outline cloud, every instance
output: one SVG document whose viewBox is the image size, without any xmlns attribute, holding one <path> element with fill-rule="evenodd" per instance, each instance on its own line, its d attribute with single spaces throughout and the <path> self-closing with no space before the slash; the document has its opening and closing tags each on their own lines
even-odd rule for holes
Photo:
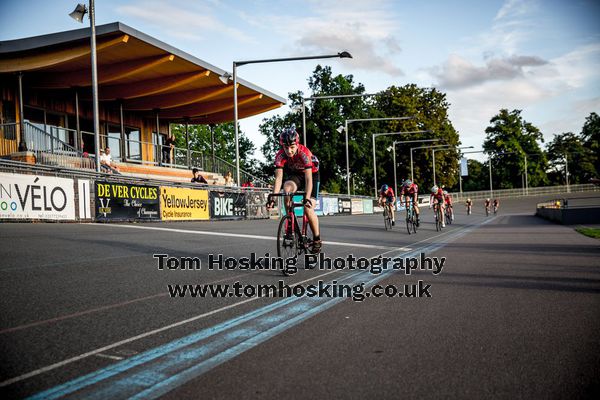
<svg viewBox="0 0 600 400">
<path fill-rule="evenodd" d="M 509 80 L 524 75 L 524 67 L 535 67 L 545 65 L 549 62 L 535 56 L 514 56 L 503 58 L 489 58 L 484 66 L 479 67 L 458 55 L 454 54 L 449 56 L 448 60 L 440 67 L 435 67 L 431 70 L 432 74 L 438 81 L 438 85 L 443 88 L 454 89 L 479 85 L 487 81 L 500 80 Z"/>
<path fill-rule="evenodd" d="M 249 37 L 239 29 L 233 28 L 226 24 L 222 23 L 215 17 L 212 14 L 215 7 L 219 6 L 219 3 L 215 1 L 195 7 L 189 4 L 183 4 L 179 5 L 172 3 L 156 1 L 147 1 L 145 2 L 139 2 L 129 5 L 125 5 L 117 7 L 117 13 L 128 16 L 129 18 L 134 17 L 154 26 L 159 27 L 168 35 L 174 37 L 199 41 L 205 40 L 204 34 L 211 33 L 219 33 L 243 42 L 250 42 Z"/>
<path fill-rule="evenodd" d="M 376 0 L 368 2 L 353 0 L 346 1 L 341 8 L 339 1 L 327 0 L 307 2 L 302 15 L 286 13 L 262 15 L 259 22 L 254 18 L 254 25 L 260 24 L 263 29 L 276 32 L 286 42 L 286 50 L 294 54 L 319 53 L 336 53 L 343 50 L 349 51 L 353 55 L 352 68 L 384 73 L 395 77 L 403 75 L 403 71 L 393 62 L 393 57 L 401 52 L 400 42 L 394 33 L 398 31 L 398 19 L 393 2 L 386 0 Z M 249 18 L 242 14 L 241 18 Z"/>
</svg>

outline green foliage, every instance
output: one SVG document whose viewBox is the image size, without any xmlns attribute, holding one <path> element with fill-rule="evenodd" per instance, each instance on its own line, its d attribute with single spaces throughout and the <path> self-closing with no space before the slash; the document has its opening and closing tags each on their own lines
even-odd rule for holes
<svg viewBox="0 0 600 400">
<path fill-rule="evenodd" d="M 486 128 L 487 136 L 483 145 L 485 152 L 492 157 L 493 183 L 495 189 L 506 189 L 522 187 L 526 163 L 529 186 L 534 187 L 548 184 L 548 178 L 546 174 L 547 164 L 547 159 L 538 142 L 543 142 L 543 136 L 539 129 L 532 124 L 524 120 L 521 115 L 521 110 L 514 110 L 510 112 L 506 109 L 501 109 L 499 114 L 494 116 L 490 121 L 491 125 Z"/>
<path fill-rule="evenodd" d="M 232 122 L 214 125 L 188 125 L 188 129 L 190 144 L 190 149 L 202 153 L 206 156 L 212 156 L 212 148 L 211 129 L 213 130 L 215 145 L 215 155 L 218 157 L 231 163 L 235 163 L 235 139 L 234 124 Z M 240 149 L 240 167 L 245 170 L 251 168 L 257 162 L 249 157 L 254 152 L 255 146 L 244 134 L 239 128 L 238 130 L 238 137 Z M 175 146 L 181 148 L 186 149 L 186 144 L 185 125 L 181 124 L 172 125 L 171 130 L 175 137 L 176 141 Z"/>
<path fill-rule="evenodd" d="M 489 172 L 487 164 L 485 164 L 473 159 L 467 160 L 468 172 L 468 176 L 463 177 L 462 187 L 463 191 L 478 191 L 485 190 L 489 189 Z M 454 192 L 458 190 L 458 186 L 454 188 Z"/>
<path fill-rule="evenodd" d="M 594 158 L 596 157 L 590 148 L 585 146 L 583 140 L 578 136 L 570 132 L 557 135 L 554 138 L 549 144 L 547 150 L 548 158 L 550 165 L 553 170 L 551 175 L 555 184 L 566 184 L 565 177 L 565 158 L 568 160 L 569 184 L 588 183 L 589 179 L 596 176 L 596 170 L 594 166 Z"/>
<path fill-rule="evenodd" d="M 590 152 L 592 158 L 591 161 L 593 163 L 597 178 L 600 171 L 600 117 L 597 113 L 593 112 L 586 119 L 581 134 L 584 145 Z"/>
<path fill-rule="evenodd" d="M 375 133 L 401 132 L 431 129 L 431 133 L 417 133 L 376 137 L 377 174 L 378 184 L 384 183 L 393 184 L 392 152 L 388 150 L 394 141 L 417 140 L 436 138 L 445 138 L 444 144 L 455 145 L 459 143 L 458 134 L 449 121 L 447 113 L 448 105 L 444 94 L 434 89 L 419 88 L 415 84 L 402 87 L 392 87 L 374 97 L 358 97 L 314 100 L 306 102 L 306 119 L 307 145 L 321 161 L 321 180 L 324 190 L 331 192 L 346 192 L 346 133 L 337 129 L 348 120 L 415 116 L 414 120 L 392 121 L 356 121 L 348 124 L 349 165 L 351 173 L 351 193 L 371 195 L 373 191 L 373 171 L 372 138 Z M 365 94 L 363 85 L 354 83 L 352 75 L 333 75 L 330 67 L 317 66 L 309 80 L 312 96 L 327 96 Z M 281 129 L 294 123 L 302 133 L 302 113 L 289 113 L 284 116 L 275 116 L 264 122 L 260 128 L 262 134 L 266 136 L 267 142 L 262 148 L 265 158 L 271 162 L 279 148 L 277 136 Z M 458 156 L 455 151 L 438 151 L 436 155 L 438 181 L 449 187 L 456 183 L 458 178 Z M 415 180 L 419 185 L 432 183 L 431 152 L 415 151 Z M 397 144 L 398 179 L 410 177 L 409 148 L 429 143 Z M 300 106 L 304 95 L 300 91 L 289 95 L 291 106 Z M 272 174 L 273 165 L 264 165 L 265 173 Z"/>
</svg>

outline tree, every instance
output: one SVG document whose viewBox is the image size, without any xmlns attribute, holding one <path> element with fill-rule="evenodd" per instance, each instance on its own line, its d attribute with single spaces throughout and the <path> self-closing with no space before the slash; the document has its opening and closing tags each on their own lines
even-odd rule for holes
<svg viewBox="0 0 600 400">
<path fill-rule="evenodd" d="M 491 125 L 487 127 L 485 131 L 487 135 L 483 145 L 484 151 L 492 157 L 493 181 L 494 188 L 503 189 L 522 187 L 524 183 L 525 165 L 527 165 L 527 173 L 529 186 L 540 186 L 549 183 L 546 173 L 547 165 L 547 159 L 538 142 L 543 142 L 543 136 L 539 129 L 532 124 L 524 120 L 521 115 L 521 110 L 514 110 L 510 112 L 506 109 L 501 109 L 499 113 L 490 120 Z"/>
<path fill-rule="evenodd" d="M 480 191 L 489 189 L 489 180 L 488 169 L 487 165 L 478 161 L 473 159 L 467 160 L 468 172 L 469 175 L 462 178 L 463 179 L 462 186 L 463 191 Z M 455 191 L 457 191 L 458 187 L 455 187 Z"/>
<path fill-rule="evenodd" d="M 206 159 L 210 160 L 212 155 L 212 146 L 211 129 L 214 136 L 215 146 L 215 156 L 220 158 L 232 164 L 235 164 L 235 139 L 234 124 L 232 122 L 214 125 L 188 125 L 188 129 L 190 144 L 190 149 L 196 152 L 202 153 Z M 242 131 L 238 129 L 239 139 L 240 168 L 246 170 L 252 169 L 252 167 L 257 162 L 251 158 L 255 148 L 254 144 L 248 139 Z M 176 139 L 176 147 L 187 149 L 186 143 L 185 125 L 181 124 L 174 124 L 171 129 Z"/>
<path fill-rule="evenodd" d="M 320 160 L 321 185 L 325 191 L 338 193 L 344 191 L 345 183 L 345 137 L 344 132 L 340 133 L 336 130 L 347 119 L 364 117 L 369 106 L 364 98 L 354 98 L 322 99 L 307 103 L 306 107 L 307 135 L 307 146 Z M 312 92 L 312 96 L 320 96 L 358 94 L 364 93 L 364 86 L 354 84 L 352 75 L 344 76 L 340 75 L 334 76 L 330 67 L 323 67 L 318 64 L 309 80 L 309 86 Z M 280 147 L 278 140 L 278 134 L 285 127 L 295 124 L 298 131 L 302 131 L 302 116 L 298 113 L 288 113 L 283 116 L 275 116 L 265 121 L 260 127 L 260 132 L 268 138 L 261 150 L 268 161 L 264 166 L 265 173 L 272 176 L 273 170 L 272 161 Z M 289 93 L 290 106 L 299 106 L 304 96 L 303 92 Z M 358 180 L 357 193 L 367 193 L 362 180 Z M 353 159 L 360 156 L 353 152 L 356 146 L 351 145 L 350 153 Z"/>
<path fill-rule="evenodd" d="M 596 170 L 594 167 L 594 156 L 591 150 L 585 147 L 582 139 L 578 136 L 570 132 L 557 135 L 554 138 L 549 144 L 547 150 L 548 158 L 552 171 L 553 181 L 558 184 L 566 184 L 565 177 L 565 158 L 568 162 L 569 183 L 573 184 L 582 183 L 587 183 L 589 179 L 596 176 Z"/>
<path fill-rule="evenodd" d="M 595 169 L 595 177 L 597 177 L 600 172 L 600 116 L 593 111 L 586 119 L 581 134 L 585 147 L 590 150 L 593 164 Z"/>
<path fill-rule="evenodd" d="M 387 123 L 387 132 L 400 132 L 426 130 L 430 132 L 390 136 L 378 138 L 377 149 L 377 160 L 381 160 L 378 166 L 378 174 L 385 179 L 393 179 L 393 167 L 390 156 L 384 150 L 395 141 L 421 140 L 437 138 L 439 142 L 413 143 L 397 146 L 398 176 L 405 178 L 410 177 L 410 147 L 444 145 L 455 147 L 460 144 L 458 132 L 454 128 L 449 120 L 448 113 L 449 104 L 446 99 L 446 95 L 434 88 L 421 88 L 414 84 L 410 84 L 402 87 L 391 86 L 377 98 L 376 108 L 386 117 L 415 117 L 411 120 L 399 121 L 391 121 Z M 458 185 L 458 169 L 459 155 L 457 149 L 451 149 L 435 150 L 436 170 L 436 182 L 448 188 Z M 422 188 L 430 188 L 433 184 L 433 166 L 432 151 L 428 149 L 413 150 L 413 159 L 414 179 Z"/>
</svg>

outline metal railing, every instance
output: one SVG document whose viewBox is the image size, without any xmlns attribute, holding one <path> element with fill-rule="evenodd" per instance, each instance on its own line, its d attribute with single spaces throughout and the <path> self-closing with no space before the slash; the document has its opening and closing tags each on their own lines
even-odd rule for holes
<svg viewBox="0 0 600 400">
<path fill-rule="evenodd" d="M 453 192 L 452 195 L 455 200 L 461 201 L 468 198 L 475 199 L 483 199 L 491 197 L 498 198 L 507 198 L 533 196 L 545 195 L 550 194 L 584 192 L 591 192 L 600 191 L 600 187 L 593 184 L 578 184 L 574 185 L 566 185 L 543 187 L 529 187 L 525 194 L 522 188 L 514 189 L 507 189 L 493 190 L 492 195 L 489 190 L 465 192 Z"/>
<path fill-rule="evenodd" d="M 81 130 L 79 138 L 76 130 L 49 125 L 41 126 L 25 121 L 24 126 L 24 136 L 28 151 L 35 153 L 36 162 L 45 165 L 91 169 L 95 168 L 94 162 L 95 158 L 94 150 L 88 147 L 95 142 L 93 133 Z M 113 160 L 122 162 L 187 169 L 197 168 L 203 171 L 219 174 L 225 176 L 228 172 L 233 175 L 236 166 L 216 156 L 208 155 L 191 149 L 188 156 L 188 149 L 174 147 L 171 153 L 172 163 L 161 161 L 163 146 L 155 143 L 126 139 L 125 144 L 125 154 L 122 155 L 121 138 L 112 135 L 100 134 L 100 148 L 110 147 Z M 0 125 L 0 156 L 7 155 L 17 151 L 18 145 L 16 138 L 17 123 Z M 255 187 L 268 187 L 268 182 L 246 171 L 241 170 L 242 183 L 252 181 Z M 152 154 L 155 161 L 144 160 L 142 156 L 145 147 Z"/>
<path fill-rule="evenodd" d="M 48 129 L 48 132 L 25 120 L 23 125 L 24 129 L 23 136 L 28 151 L 34 153 L 36 162 L 43 165 L 75 168 L 92 169 L 96 168 L 94 158 L 84 157 L 83 152 L 79 151 L 74 147 L 60 139 L 59 130 Z M 65 129 L 63 133 L 69 132 Z"/>
<path fill-rule="evenodd" d="M 588 196 L 584 197 L 560 198 L 549 201 L 536 204 L 536 208 L 570 209 L 596 207 L 600 207 L 600 196 Z"/>
</svg>

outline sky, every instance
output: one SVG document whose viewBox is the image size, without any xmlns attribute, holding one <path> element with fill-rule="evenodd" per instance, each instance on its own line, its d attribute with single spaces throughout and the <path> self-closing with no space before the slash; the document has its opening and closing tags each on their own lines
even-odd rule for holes
<svg viewBox="0 0 600 400">
<path fill-rule="evenodd" d="M 330 65 L 334 74 L 353 75 L 355 83 L 362 83 L 368 93 L 413 83 L 423 87 L 435 87 L 448 95 L 450 120 L 459 133 L 462 144 L 480 150 L 491 118 L 503 108 L 522 110 L 523 118 L 541 129 L 547 144 L 555 134 L 566 132 L 579 133 L 590 112 L 600 112 L 600 0 L 433 0 L 429 1 L 359 0 L 303 0 L 287 1 L 249 0 L 237 1 L 209 0 L 96 0 L 96 25 L 119 21 L 225 70 L 231 71 L 233 61 L 239 61 L 332 54 L 345 50 L 353 54 L 353 59 L 333 59 L 245 65 L 238 68 L 238 76 L 284 98 L 299 89 L 309 96 L 308 79 L 317 64 Z M 0 40 L 8 40 L 74 29 L 83 27 L 67 16 L 76 6 L 76 0 L 0 0 Z M 240 121 L 241 128 L 256 145 L 256 156 L 262 159 L 259 149 L 264 141 L 257 128 L 263 119 L 290 111 L 287 105 L 276 110 Z M 472 158 L 483 159 L 482 155 L 473 154 Z"/>
</svg>

